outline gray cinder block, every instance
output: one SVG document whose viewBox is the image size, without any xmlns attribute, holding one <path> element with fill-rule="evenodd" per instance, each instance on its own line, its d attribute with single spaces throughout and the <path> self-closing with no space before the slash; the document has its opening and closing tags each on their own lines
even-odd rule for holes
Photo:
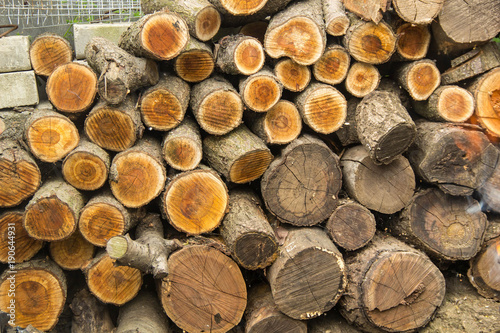
<svg viewBox="0 0 500 333">
<path fill-rule="evenodd" d="M 0 73 L 23 71 L 32 69 L 29 54 L 30 40 L 28 36 L 11 36 L 7 37 L 0 38 Z"/>
<path fill-rule="evenodd" d="M 79 59 L 85 59 L 85 48 L 88 42 L 94 37 L 102 37 L 107 39 L 117 44 L 120 36 L 130 25 L 132 23 L 103 23 L 99 24 L 76 24 L 73 26 L 74 32 L 74 39 L 76 58 Z"/>
<path fill-rule="evenodd" d="M 0 74 L 0 109 L 21 106 L 34 105 L 39 102 L 39 98 L 35 76 L 34 71 L 25 71 L 21 72 L 16 72 Z"/>
</svg>

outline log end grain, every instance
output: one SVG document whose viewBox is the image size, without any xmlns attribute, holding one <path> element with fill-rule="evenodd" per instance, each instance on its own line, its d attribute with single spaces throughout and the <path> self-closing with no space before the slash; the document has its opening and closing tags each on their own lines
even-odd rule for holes
<svg viewBox="0 0 500 333">
<path fill-rule="evenodd" d="M 261 43 L 257 39 L 251 38 L 244 38 L 238 45 L 234 51 L 233 57 L 235 65 L 239 72 L 244 75 L 249 75 L 253 74 L 257 72 L 263 67 L 265 60 L 265 54 Z"/>
<path fill-rule="evenodd" d="M 109 159 L 105 161 L 98 156 L 89 152 L 81 151 L 77 151 L 69 154 L 63 162 L 62 171 L 64 179 L 71 185 L 78 189 L 90 191 L 91 190 L 95 190 L 103 186 L 108 177 Z"/>
<path fill-rule="evenodd" d="M 500 255 L 500 238 L 496 238 L 492 239 L 484 244 L 479 254 L 470 261 L 470 267 L 467 274 L 471 283 L 481 295 L 487 298 L 492 298 L 496 300 L 500 300 L 500 263 L 499 259 Z"/>
<path fill-rule="evenodd" d="M 166 131 L 178 126 L 183 119 L 185 111 L 182 104 L 174 94 L 164 89 L 159 89 L 150 93 L 146 93 L 141 100 L 141 114 L 145 125 L 156 130 Z"/>
<path fill-rule="evenodd" d="M 188 82 L 200 82 L 207 78 L 211 75 L 213 71 L 215 66 L 214 60 L 212 54 L 205 50 L 200 50 L 197 49 L 183 52 L 175 59 L 174 69 L 178 76 L 184 80 Z"/>
<path fill-rule="evenodd" d="M 31 238 L 24 228 L 22 227 L 23 215 L 23 211 L 6 211 L 0 215 L 0 262 L 5 263 L 11 262 L 20 263 L 30 259 L 44 246 L 42 241 Z M 12 239 L 12 233 L 14 233 L 15 253 L 14 260 L 9 260 L 9 243 Z"/>
<path fill-rule="evenodd" d="M 126 229 L 127 219 L 130 218 L 126 212 L 118 203 L 108 202 L 95 202 L 97 203 L 88 204 L 82 209 L 79 221 L 79 228 L 80 232 L 90 243 L 100 247 L 105 246 L 107 241 L 113 237 L 124 233 Z"/>
<path fill-rule="evenodd" d="M 335 44 L 333 47 L 328 47 L 321 57 L 313 66 L 313 73 L 316 80 L 332 85 L 338 84 L 345 79 L 349 69 L 350 61 L 350 56 L 346 49 Z"/>
<path fill-rule="evenodd" d="M 500 111 L 500 68 L 496 68 L 485 74 L 480 78 L 479 78 L 477 83 L 473 85 L 470 89 L 474 96 L 476 101 L 475 115 L 480 124 L 496 137 L 500 137 L 500 118 L 497 116 Z"/>
<path fill-rule="evenodd" d="M 163 145 L 163 155 L 166 161 L 169 165 L 175 169 L 183 171 L 191 170 L 197 167 L 200 162 L 202 158 L 202 150 L 200 149 L 201 145 L 199 142 L 187 137 L 177 137 L 170 140 Z"/>
<path fill-rule="evenodd" d="M 94 245 L 90 243 L 77 231 L 73 233 L 70 237 L 60 241 L 54 241 L 49 244 L 49 249 L 52 259 L 62 268 L 66 270 L 78 270 L 86 266 L 93 256 L 94 252 Z"/>
<path fill-rule="evenodd" d="M 391 28 L 384 22 L 376 24 L 372 22 L 364 22 L 366 23 L 352 25 L 344 39 L 344 43 L 351 56 L 358 61 L 370 64 L 381 64 L 387 62 L 395 51 L 397 38 Z"/>
<path fill-rule="evenodd" d="M 200 127 L 210 134 L 217 135 L 223 135 L 233 130 L 241 123 L 243 114 L 243 102 L 240 96 L 235 91 L 216 91 L 206 96 L 201 102 L 199 109 L 199 113 L 195 115 Z"/>
<path fill-rule="evenodd" d="M 407 60 L 417 60 L 422 59 L 426 56 L 429 46 L 431 38 L 431 34 L 427 25 L 417 25 L 409 23 L 405 23 L 396 28 L 396 33 L 399 38 L 396 43 L 396 49 L 398 54 L 403 58 Z"/>
<path fill-rule="evenodd" d="M 219 0 L 222 7 L 228 12 L 233 15 L 238 16 L 243 16 L 250 15 L 255 13 L 264 7 L 268 0 L 248 0 L 243 2 L 238 0 Z"/>
<path fill-rule="evenodd" d="M 299 64 L 292 60 L 287 58 L 288 59 L 281 60 L 275 65 L 274 72 L 275 74 L 283 85 L 285 89 L 294 92 L 298 92 L 302 91 L 306 88 L 309 83 L 311 79 L 311 72 L 309 67 Z"/>
<path fill-rule="evenodd" d="M 262 126 L 265 134 L 265 141 L 270 144 L 286 144 L 296 139 L 302 131 L 302 119 L 295 105 L 291 102 L 285 100 L 281 100 L 265 114 Z"/>
<path fill-rule="evenodd" d="M 474 114 L 475 104 L 474 97 L 466 90 L 457 86 L 445 86 L 440 92 L 437 103 L 437 109 L 440 115 L 445 121 L 452 122 L 465 122 Z"/>
<path fill-rule="evenodd" d="M 372 92 L 377 88 L 379 83 L 381 79 L 381 75 L 376 67 L 370 64 L 356 62 L 352 65 L 347 74 L 346 80 L 345 82 L 346 90 L 352 95 L 359 98 L 362 98 Z"/>
<path fill-rule="evenodd" d="M 65 38 L 54 34 L 42 34 L 35 39 L 31 45 L 29 51 L 31 64 L 35 72 L 35 74 L 43 76 L 49 76 L 57 67 L 71 62 L 73 58 L 73 51 L 71 46 Z"/>
<path fill-rule="evenodd" d="M 207 6 L 198 12 L 195 22 L 195 37 L 202 41 L 208 41 L 216 35 L 219 30 L 221 23 L 221 17 L 218 11 L 212 6 Z"/>
<path fill-rule="evenodd" d="M 403 66 L 400 71 L 398 77 L 400 82 L 414 100 L 421 101 L 428 99 L 435 89 L 439 87 L 441 80 L 441 75 L 438 68 L 433 61 L 424 59 Z"/>
<path fill-rule="evenodd" d="M 247 106 L 247 107 L 256 112 L 266 112 L 276 104 L 280 100 L 282 88 L 280 83 L 275 76 L 267 75 L 260 75 L 257 72 L 255 75 L 244 81 L 243 89 L 240 93 L 244 102 Z"/>
</svg>

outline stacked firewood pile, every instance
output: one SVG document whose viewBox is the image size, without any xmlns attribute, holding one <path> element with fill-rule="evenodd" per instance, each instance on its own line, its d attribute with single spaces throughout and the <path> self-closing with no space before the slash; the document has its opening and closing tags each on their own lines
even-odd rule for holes
<svg viewBox="0 0 500 333">
<path fill-rule="evenodd" d="M 447 296 L 446 270 L 467 274 L 472 284 L 482 297 L 470 296 L 475 305 L 500 299 L 500 223 L 494 212 L 500 212 L 500 175 L 498 141 L 500 134 L 500 49 L 492 39 L 500 32 L 500 2 L 444 0 L 429 1 L 279 0 L 143 0 L 144 15 L 123 34 L 118 45 L 97 36 L 86 47 L 86 62 L 73 61 L 71 46 L 60 36 L 42 35 L 33 41 L 30 51 L 32 65 L 38 76 L 46 77 L 46 91 L 51 104 L 0 112 L 0 260 L 5 270 L 0 279 L 0 309 L 8 314 L 9 324 L 41 331 L 67 332 L 72 320 L 72 332 L 171 332 L 180 329 L 190 332 L 288 332 L 325 331 L 410 332 L 426 326 L 453 298 Z M 493 330 L 499 329 L 499 312 L 483 322 Z"/>
</svg>

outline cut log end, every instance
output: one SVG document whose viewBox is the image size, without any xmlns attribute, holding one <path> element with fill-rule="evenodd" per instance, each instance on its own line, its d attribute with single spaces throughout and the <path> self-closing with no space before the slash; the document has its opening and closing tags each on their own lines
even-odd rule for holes
<svg viewBox="0 0 500 333">
<path fill-rule="evenodd" d="M 51 242 L 49 246 L 49 250 L 52 258 L 59 266 L 66 270 L 78 270 L 84 267 L 92 259 L 94 252 L 94 246 L 90 243 L 78 232 L 74 232 L 71 236 L 64 240 Z"/>
<path fill-rule="evenodd" d="M 324 134 L 330 134 L 336 131 L 344 124 L 347 114 L 347 102 L 344 96 L 336 89 L 330 86 L 322 85 L 315 87 L 310 86 L 310 91 L 308 90 L 304 91 L 303 94 L 308 93 L 306 98 L 302 106 L 299 106 L 304 122 L 316 132 Z"/>
<path fill-rule="evenodd" d="M 302 91 L 306 88 L 309 83 L 311 79 L 311 71 L 307 66 L 301 65 L 290 59 L 284 59 L 277 63 L 274 69 L 275 74 L 283 85 L 285 89 L 293 92 L 297 92 Z"/>
<path fill-rule="evenodd" d="M 485 74 L 480 78 L 479 78 L 477 83 L 470 89 L 474 96 L 476 101 L 475 115 L 477 118 L 480 124 L 496 137 L 500 137 L 500 118 L 498 115 L 500 112 L 500 68 L 496 68 Z"/>
<path fill-rule="evenodd" d="M 11 262 L 20 263 L 30 259 L 44 246 L 42 241 L 31 238 L 24 228 L 22 227 L 23 215 L 23 211 L 8 211 L 0 214 L 0 262 L 5 263 Z M 15 256 L 9 256 L 9 243 L 11 239 L 12 233 L 14 233 L 15 249 Z"/>
<path fill-rule="evenodd" d="M 356 97 L 361 98 L 367 95 L 376 89 L 381 79 L 381 75 L 376 67 L 370 64 L 356 62 L 350 68 L 345 82 L 346 90 L 351 94 Z"/>
<path fill-rule="evenodd" d="M 256 39 L 251 38 L 247 38 L 240 42 L 236 48 L 234 52 L 234 60 L 236 68 L 244 75 L 249 75 L 253 74 L 257 72 L 263 67 L 265 60 L 265 54 L 261 43 Z"/>
<path fill-rule="evenodd" d="M 350 22 L 348 17 L 346 16 L 340 16 L 330 21 L 328 25 L 326 27 L 326 32 L 331 35 L 334 36 L 343 36 L 346 32 L 349 26 Z"/>
<path fill-rule="evenodd" d="M 186 137 L 178 137 L 168 141 L 163 147 L 163 155 L 166 161 L 169 165 L 175 169 L 183 171 L 191 170 L 197 167 L 200 162 L 202 158 L 202 150 L 201 150 L 198 142 Z"/>
<path fill-rule="evenodd" d="M 474 114 L 475 102 L 473 96 L 464 89 L 457 86 L 447 86 L 441 93 L 438 98 L 437 108 L 440 112 L 440 116 L 445 120 L 451 122 L 465 122 Z"/>
<path fill-rule="evenodd" d="M 151 127 L 157 130 L 166 131 L 178 126 L 184 117 L 185 111 L 181 102 L 173 93 L 163 89 L 158 89 L 142 97 L 141 102 L 141 113 L 144 123 L 147 127 Z"/>
<path fill-rule="evenodd" d="M 317 62 L 313 66 L 313 73 L 315 78 L 319 81 L 332 85 L 338 84 L 345 79 L 349 69 L 350 57 L 347 51 L 343 47 L 337 46 L 329 47 Z"/>
<path fill-rule="evenodd" d="M 240 183 L 240 184 L 249 182 L 258 178 L 263 174 L 269 165 L 273 157 L 269 150 L 263 150 L 255 150 L 248 153 L 242 156 L 235 161 L 232 165 L 230 169 L 229 180 L 235 183 Z"/>
<path fill-rule="evenodd" d="M 438 0 L 429 2 L 420 0 L 397 0 L 392 3 L 399 17 L 400 17 L 405 21 L 415 25 L 418 24 L 422 25 L 426 25 L 430 24 L 433 20 L 440 12 L 443 7 L 445 0 Z"/>
<path fill-rule="evenodd" d="M 500 238 L 497 237 L 485 243 L 480 253 L 470 261 L 470 268 L 468 272 L 468 277 L 472 284 L 478 291 L 481 295 L 487 298 L 492 298 L 496 300 L 500 300 Z"/>
<path fill-rule="evenodd" d="M 396 49 L 399 55 L 406 60 L 418 60 L 424 58 L 427 53 L 431 39 L 431 35 L 428 27 L 424 25 L 417 25 L 409 23 L 405 23 L 397 28 L 396 33 L 399 37 L 396 44 Z"/>
<path fill-rule="evenodd" d="M 128 244 L 127 239 L 123 236 L 113 236 L 106 244 L 106 250 L 111 259 L 118 260 L 122 258 L 127 252 L 128 248 Z"/>
<path fill-rule="evenodd" d="M 298 111 L 295 105 L 288 101 L 284 100 L 280 101 L 266 113 L 263 125 L 264 131 L 266 133 L 266 137 L 265 141 L 271 144 L 285 144 L 290 142 L 297 138 L 302 129 L 302 120 Z"/>
<path fill-rule="evenodd" d="M 433 61 L 424 59 L 425 60 L 419 60 L 402 66 L 398 73 L 396 74 L 398 79 L 403 86 L 414 100 L 421 101 L 428 99 L 434 91 L 435 89 L 439 87 L 441 80 L 441 74 Z"/>
<path fill-rule="evenodd" d="M 207 78 L 211 75 L 213 71 L 215 66 L 213 56 L 208 52 L 204 50 L 192 50 L 181 53 L 176 59 L 175 62 L 175 71 L 179 77 L 188 82 L 198 82 L 202 81 Z"/>
<path fill-rule="evenodd" d="M 73 58 L 73 51 L 68 41 L 62 37 L 54 34 L 45 34 L 36 38 L 31 45 L 29 52 L 31 64 L 35 72 L 35 74 L 43 76 L 49 76 L 57 67 L 71 62 Z"/>
<path fill-rule="evenodd" d="M 281 87 L 278 81 L 274 77 L 266 75 L 260 75 L 256 74 L 256 76 L 251 78 L 245 83 L 243 91 L 241 93 L 245 104 L 252 110 L 258 112 L 266 112 L 276 104 L 281 97 Z"/>
<path fill-rule="evenodd" d="M 79 229 L 81 234 L 92 244 L 102 247 L 106 245 L 106 242 L 114 236 L 123 234 L 125 230 L 125 217 L 121 211 L 116 207 L 106 203 L 97 203 L 86 206 L 82 211 L 79 221 Z"/>
<path fill-rule="evenodd" d="M 200 10 L 196 18 L 195 25 L 195 37 L 202 41 L 208 41 L 216 35 L 219 30 L 221 23 L 221 18 L 219 13 L 213 6 L 208 6 Z"/>
<path fill-rule="evenodd" d="M 240 97 L 236 92 L 230 91 L 215 91 L 204 98 L 199 107 L 199 113 L 196 117 L 201 128 L 203 128 L 208 133 L 216 135 L 223 135 L 235 129 L 241 122 L 243 114 L 243 103 Z"/>
<path fill-rule="evenodd" d="M 263 7 L 269 0 L 247 0 L 243 1 L 233 0 L 219 0 L 221 4 L 229 13 L 233 15 L 238 16 L 250 15 L 255 13 Z"/>
<path fill-rule="evenodd" d="M 360 25 L 356 25 L 350 33 L 346 34 L 345 41 L 346 47 L 353 58 L 360 62 L 371 64 L 381 64 L 389 61 L 396 48 L 396 44 L 397 38 L 390 27 L 386 23 L 382 22 L 378 24 L 371 22 L 367 22 Z"/>
<path fill-rule="evenodd" d="M 65 180 L 74 187 L 81 190 L 95 190 L 103 186 L 108 177 L 108 167 L 102 159 L 97 156 L 90 153 L 81 151 L 81 152 L 70 153 L 64 161 L 62 167 L 62 172 Z"/>
<path fill-rule="evenodd" d="M 62 112 L 75 113 L 86 111 L 91 107 L 97 92 L 97 75 L 87 66 L 75 63 L 69 63 L 58 67 L 50 75 L 47 82 L 46 91 L 49 99 L 56 109 Z"/>
</svg>

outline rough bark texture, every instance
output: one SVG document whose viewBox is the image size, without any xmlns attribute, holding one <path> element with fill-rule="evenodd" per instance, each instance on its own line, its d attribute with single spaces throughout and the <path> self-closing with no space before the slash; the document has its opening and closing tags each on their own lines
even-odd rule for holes
<svg viewBox="0 0 500 333">
<path fill-rule="evenodd" d="M 487 298 L 491 298 L 497 301 L 500 301 L 500 263 L 498 259 L 500 255 L 500 237 L 496 237 L 486 242 L 482 245 L 481 250 L 478 255 L 471 259 L 470 263 L 470 267 L 467 274 L 471 283 L 481 295 Z"/>
<path fill-rule="evenodd" d="M 496 137 L 500 137 L 500 119 L 498 115 L 498 111 L 500 108 L 500 68 L 495 68 L 484 74 L 472 82 L 468 87 L 469 91 L 473 94 L 476 102 L 475 117 L 480 125 L 488 131 L 488 133 Z"/>
<path fill-rule="evenodd" d="M 70 63 L 73 59 L 73 50 L 69 42 L 64 38 L 58 35 L 51 33 L 43 33 L 45 34 L 38 35 L 31 44 L 29 51 L 31 65 L 36 75 L 49 76 L 58 66 Z"/>
<path fill-rule="evenodd" d="M 392 4 L 398 15 L 404 20 L 410 23 L 415 24 L 421 24 L 423 25 L 430 24 L 437 15 L 439 14 L 443 7 L 443 4 L 447 1 L 443 0 L 430 1 L 420 0 L 393 0 Z"/>
<path fill-rule="evenodd" d="M 316 80 L 332 85 L 339 84 L 346 78 L 350 64 L 350 56 L 346 49 L 339 45 L 335 44 L 329 44 L 320 59 L 313 65 L 313 73 Z"/>
<path fill-rule="evenodd" d="M 498 150 L 490 143 L 485 134 L 477 130 L 477 128 L 450 124 L 421 121 L 417 123 L 417 135 L 414 143 L 410 150 L 409 159 L 416 173 L 429 183 L 435 184 L 446 193 L 453 195 L 470 195 L 489 178 L 496 166 L 499 156 Z"/>
<path fill-rule="evenodd" d="M 191 37 L 188 43 L 174 61 L 174 70 L 179 77 L 188 82 L 201 82 L 211 75 L 215 66 L 215 61 L 211 46 L 205 43 L 199 41 Z"/>
<path fill-rule="evenodd" d="M 23 222 L 23 226 L 31 237 L 41 240 L 53 241 L 65 239 L 71 235 L 76 229 L 81 210 L 84 205 L 84 198 L 80 192 L 70 185 L 64 182 L 62 178 L 54 178 L 44 182 L 40 188 L 35 194 L 26 207 Z"/>
<path fill-rule="evenodd" d="M 353 198 L 367 208 L 385 214 L 392 214 L 402 209 L 411 200 L 415 186 L 415 176 L 411 167 L 407 159 L 400 155 L 390 163 L 385 165 L 376 165 L 370 157 L 368 152 L 365 147 L 360 145 L 349 149 L 343 154 L 340 163 L 342 171 L 345 188 L 351 198 Z"/>
<path fill-rule="evenodd" d="M 203 151 L 205 158 L 210 166 L 222 174 L 229 181 L 236 183 L 247 183 L 260 177 L 268 167 L 273 157 L 270 151 L 261 139 L 251 132 L 245 125 L 243 125 L 223 136 L 207 136 L 203 141 Z"/>
<path fill-rule="evenodd" d="M 362 98 L 366 96 L 372 92 L 378 87 L 381 77 L 380 73 L 374 65 L 356 62 L 350 68 L 345 81 L 346 90 L 355 97 Z"/>
<path fill-rule="evenodd" d="M 500 167 L 497 161 L 497 165 L 494 169 L 491 175 L 478 190 L 477 190 L 481 197 L 481 202 L 487 205 L 487 208 L 496 212 L 500 213 L 500 196 L 497 194 L 500 193 Z"/>
<path fill-rule="evenodd" d="M 367 96 L 360 102 L 356 108 L 356 127 L 358 136 L 361 143 L 367 148 L 374 163 L 379 164 L 387 164 L 399 157 L 402 153 L 406 151 L 413 141 L 416 135 L 416 126 L 408 113 L 396 95 L 385 91 L 375 91 Z"/>
<path fill-rule="evenodd" d="M 179 126 L 167 133 L 164 137 L 162 145 L 162 154 L 168 165 L 177 170 L 186 171 L 194 169 L 198 166 L 202 158 L 203 153 L 202 148 L 202 142 L 199 127 L 193 119 L 186 117 Z"/>
<path fill-rule="evenodd" d="M 128 94 L 134 92 L 139 88 L 156 84 L 159 78 L 157 65 L 153 60 L 134 57 L 107 39 L 100 37 L 95 37 L 86 45 L 85 52 L 85 56 L 88 63 L 99 75 L 98 86 L 98 91 L 101 98 L 110 104 L 119 104 L 123 102 Z"/>
<path fill-rule="evenodd" d="M 319 139 L 308 134 L 304 134 L 283 148 L 279 156 L 275 158 L 261 179 L 261 188 L 263 199 L 268 210 L 279 219 L 284 222 L 300 226 L 309 226 L 317 224 L 325 220 L 331 215 L 337 204 L 337 196 L 341 187 L 342 179 L 339 163 L 338 156 L 330 150 L 326 144 Z"/>
<path fill-rule="evenodd" d="M 428 51 L 431 39 L 431 35 L 429 27 L 425 25 L 418 25 L 406 22 L 398 26 L 395 30 L 398 37 L 399 37 L 396 44 L 396 50 L 398 55 L 404 60 L 419 60 L 425 57 Z"/>
<path fill-rule="evenodd" d="M 357 325 L 365 332 L 383 332 L 388 331 L 409 332 L 424 326 L 430 321 L 437 308 L 442 304 L 445 292 L 445 281 L 443 275 L 426 255 L 387 235 L 381 233 L 375 235 L 371 243 L 363 249 L 348 256 L 346 262 L 348 285 L 345 296 L 340 300 L 340 312 L 348 321 Z"/>
<path fill-rule="evenodd" d="M 78 270 L 85 266 L 92 258 L 94 254 L 94 245 L 90 243 L 83 237 L 79 231 L 76 231 L 67 238 L 63 240 L 50 242 L 49 247 L 50 254 L 55 263 L 56 263 L 62 268 L 66 270 Z"/>
<path fill-rule="evenodd" d="M 21 263 L 30 259 L 44 246 L 42 241 L 31 238 L 22 226 L 23 216 L 24 211 L 17 209 L 15 210 L 7 210 L 0 214 L 0 262 L 5 263 Z M 15 246 L 15 251 L 11 252 L 13 243 Z"/>
<path fill-rule="evenodd" d="M 355 14 L 367 21 L 372 21 L 377 25 L 382 19 L 383 15 L 386 11 L 389 5 L 390 5 L 390 1 L 384 0 L 343 0 L 344 5 L 346 9 L 350 12 Z"/>
<path fill-rule="evenodd" d="M 27 109 L 13 111 L 11 110 L 4 110 L 0 111 L 0 140 L 7 139 L 15 141 L 19 144 L 23 145 L 24 143 L 23 140 L 25 124 L 30 117 L 37 109 L 25 108 Z M 22 148 L 27 148 L 25 145 Z"/>
<path fill-rule="evenodd" d="M 170 273 L 162 282 L 160 290 L 160 298 L 164 309 L 171 320 L 182 329 L 193 332 L 199 332 L 203 331 L 217 333 L 226 332 L 238 324 L 243 316 L 247 301 L 247 293 L 245 281 L 237 264 L 231 259 L 212 247 L 204 245 L 185 247 L 171 255 L 168 261 Z"/>
<path fill-rule="evenodd" d="M 180 248 L 181 246 L 180 242 L 176 240 L 165 240 L 163 234 L 163 224 L 158 214 L 150 214 L 143 218 L 139 223 L 135 231 L 136 240 L 132 240 L 128 234 L 125 236 L 114 236 L 106 243 L 106 250 L 111 259 L 116 259 L 118 264 L 136 268 L 147 274 L 152 274 L 155 279 L 162 279 L 168 275 L 168 271 L 167 260 L 170 253 Z"/>
<path fill-rule="evenodd" d="M 115 106 L 110 105 L 103 101 L 98 102 L 98 103 L 87 116 L 85 120 L 84 129 L 86 134 L 90 140 L 101 148 L 117 152 L 122 151 L 133 146 L 136 141 L 141 138 L 144 130 L 140 117 L 140 114 L 136 107 L 137 101 L 137 96 L 128 96 L 123 103 Z"/>
<path fill-rule="evenodd" d="M 274 73 L 278 78 L 283 85 L 285 89 L 293 92 L 297 92 L 302 91 L 306 88 L 309 83 L 311 79 L 311 72 L 308 66 L 301 65 L 290 59 L 286 58 L 276 63 L 274 69 Z"/>
<path fill-rule="evenodd" d="M 419 101 L 426 100 L 440 84 L 441 80 L 439 70 L 433 61 L 428 59 L 424 59 L 404 64 L 396 71 L 395 76 L 398 81 L 414 100 Z"/>
<path fill-rule="evenodd" d="M 350 21 L 346 14 L 344 6 L 341 0 L 323 0 L 323 12 L 326 29 L 327 33 L 334 36 L 341 36 L 345 34 L 349 26 Z"/>
<path fill-rule="evenodd" d="M 348 146 L 354 144 L 360 144 L 359 138 L 357 133 L 356 122 L 356 109 L 361 100 L 357 98 L 351 98 L 347 103 L 347 111 L 346 118 L 344 123 L 335 133 L 340 142 L 344 146 Z"/>
<path fill-rule="evenodd" d="M 101 303 L 86 289 L 82 289 L 76 293 L 70 305 L 70 307 L 73 313 L 73 318 L 71 328 L 71 333 L 112 333 L 114 329 L 114 326 L 107 307 Z"/>
<path fill-rule="evenodd" d="M 324 231 L 319 228 L 294 228 L 288 230 L 284 242 L 281 247 L 279 256 L 268 270 L 266 275 L 271 287 L 272 295 L 278 309 L 289 317 L 302 320 L 317 317 L 330 310 L 337 302 L 345 290 L 347 281 L 344 262 L 340 253 Z"/>
<path fill-rule="evenodd" d="M 255 270 L 269 266 L 276 259 L 278 252 L 278 244 L 274 232 L 261 208 L 261 203 L 257 196 L 249 190 L 241 189 L 231 191 L 229 198 L 229 210 L 224 219 L 220 228 L 220 232 L 231 253 L 232 257 L 238 264 L 246 269 Z"/>
<path fill-rule="evenodd" d="M 216 65 L 220 71 L 227 74 L 238 75 L 250 75 L 256 73 L 263 67 L 265 60 L 265 54 L 261 43 L 256 38 L 239 34 L 237 35 L 230 35 L 222 38 L 216 46 L 215 59 L 216 57 Z"/>
<path fill-rule="evenodd" d="M 239 86 L 239 90 L 243 101 L 248 108 L 256 112 L 266 112 L 274 106 L 280 100 L 283 86 L 277 77 L 272 72 L 269 68 L 264 68 L 256 73 L 251 75 L 246 78 L 241 80 Z"/>
<path fill-rule="evenodd" d="M 159 82 L 155 85 L 145 90 L 142 94 L 140 104 L 140 112 L 145 126 L 152 129 L 162 131 L 170 130 L 178 126 L 183 120 L 189 103 L 190 89 L 189 85 L 177 76 L 166 73 L 162 73 Z"/>
</svg>

